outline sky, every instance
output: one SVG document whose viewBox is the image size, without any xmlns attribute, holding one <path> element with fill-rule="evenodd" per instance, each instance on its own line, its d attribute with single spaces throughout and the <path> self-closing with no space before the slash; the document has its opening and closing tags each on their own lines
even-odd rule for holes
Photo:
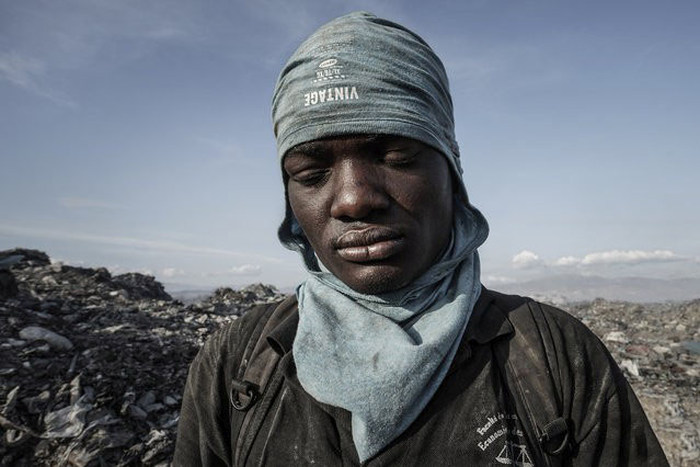
<svg viewBox="0 0 700 467">
<path fill-rule="evenodd" d="M 471 200 L 490 221 L 491 236 L 480 250 L 483 282 L 492 285 L 556 274 L 673 278 L 700 277 L 700 33 L 700 3 L 693 1 L 490 1 L 186 0 L 0 0 L 0 250 L 19 246 L 45 250 L 55 261 L 84 266 L 106 266 L 114 273 L 137 271 L 152 274 L 173 289 L 267 282 L 288 290 L 305 277 L 300 257 L 280 246 L 275 233 L 284 211 L 282 181 L 270 122 L 270 102 L 277 74 L 301 41 L 323 23 L 350 11 L 365 10 L 403 24 L 421 35 L 444 61 L 449 77 L 466 182 Z"/>
</svg>

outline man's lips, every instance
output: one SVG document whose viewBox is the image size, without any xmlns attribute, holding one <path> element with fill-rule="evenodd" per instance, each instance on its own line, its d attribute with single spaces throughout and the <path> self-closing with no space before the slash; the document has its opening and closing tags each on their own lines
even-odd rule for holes
<svg viewBox="0 0 700 467">
<path fill-rule="evenodd" d="M 403 247 L 405 243 L 405 238 L 398 232 L 392 229 L 384 227 L 369 227 L 358 230 L 351 230 L 344 233 L 333 242 L 333 245 L 340 257 L 348 261 L 355 262 L 366 262 L 386 259 L 400 251 Z"/>
</svg>

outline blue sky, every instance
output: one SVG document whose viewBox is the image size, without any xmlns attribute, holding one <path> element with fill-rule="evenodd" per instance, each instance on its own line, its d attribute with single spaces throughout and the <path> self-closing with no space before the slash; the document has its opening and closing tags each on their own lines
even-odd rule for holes
<svg viewBox="0 0 700 467">
<path fill-rule="evenodd" d="M 696 181 L 700 172 L 700 4 L 693 1 L 562 2 L 558 1 L 281 1 L 110 0 L 0 1 L 0 249 L 22 246 L 44 249 L 56 260 L 89 266 L 105 265 L 115 272 L 146 271 L 165 282 L 185 286 L 210 286 L 264 281 L 289 288 L 305 276 L 298 257 L 279 246 L 275 232 L 283 213 L 281 180 L 269 116 L 271 94 L 278 71 L 297 45 L 320 24 L 349 11 L 366 10 L 402 23 L 423 36 L 443 59 L 450 78 L 466 180 L 471 198 L 491 222 L 491 236 L 482 249 L 483 279 L 490 284 L 560 273 L 661 277 L 700 277 L 700 184 Z"/>
</svg>

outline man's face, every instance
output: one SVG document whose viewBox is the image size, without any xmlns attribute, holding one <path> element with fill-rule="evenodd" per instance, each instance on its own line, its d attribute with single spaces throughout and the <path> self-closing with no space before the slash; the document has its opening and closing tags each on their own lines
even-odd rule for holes
<svg viewBox="0 0 700 467">
<path fill-rule="evenodd" d="M 408 284 L 428 269 L 438 258 L 450 238 L 453 212 L 451 172 L 443 155 L 425 144 L 404 137 L 370 136 L 355 136 L 315 140 L 290 149 L 282 165 L 289 178 L 287 185 L 289 202 L 296 218 L 321 262 L 338 278 L 357 292 L 375 294 L 395 290 Z"/>
</svg>

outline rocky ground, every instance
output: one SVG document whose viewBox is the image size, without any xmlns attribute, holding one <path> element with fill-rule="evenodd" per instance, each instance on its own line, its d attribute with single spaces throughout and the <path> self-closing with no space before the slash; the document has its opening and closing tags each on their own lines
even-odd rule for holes
<svg viewBox="0 0 700 467">
<path fill-rule="evenodd" d="M 35 250 L 0 251 L 0 466 L 86 466 L 167 465 L 172 454 L 181 397 L 188 365 L 207 335 L 227 321 L 235 319 L 253 304 L 274 301 L 282 297 L 273 286 L 255 285 L 237 291 L 224 287 L 200 302 L 187 305 L 171 298 L 154 278 L 134 273 L 113 276 L 105 269 L 81 268 L 51 263 L 47 255 Z M 594 330 L 606 343 L 634 386 L 674 467 L 700 464 L 700 402 L 698 398 L 700 300 L 682 303 L 642 305 L 598 300 L 591 302 L 571 304 L 566 307 Z"/>
</svg>

